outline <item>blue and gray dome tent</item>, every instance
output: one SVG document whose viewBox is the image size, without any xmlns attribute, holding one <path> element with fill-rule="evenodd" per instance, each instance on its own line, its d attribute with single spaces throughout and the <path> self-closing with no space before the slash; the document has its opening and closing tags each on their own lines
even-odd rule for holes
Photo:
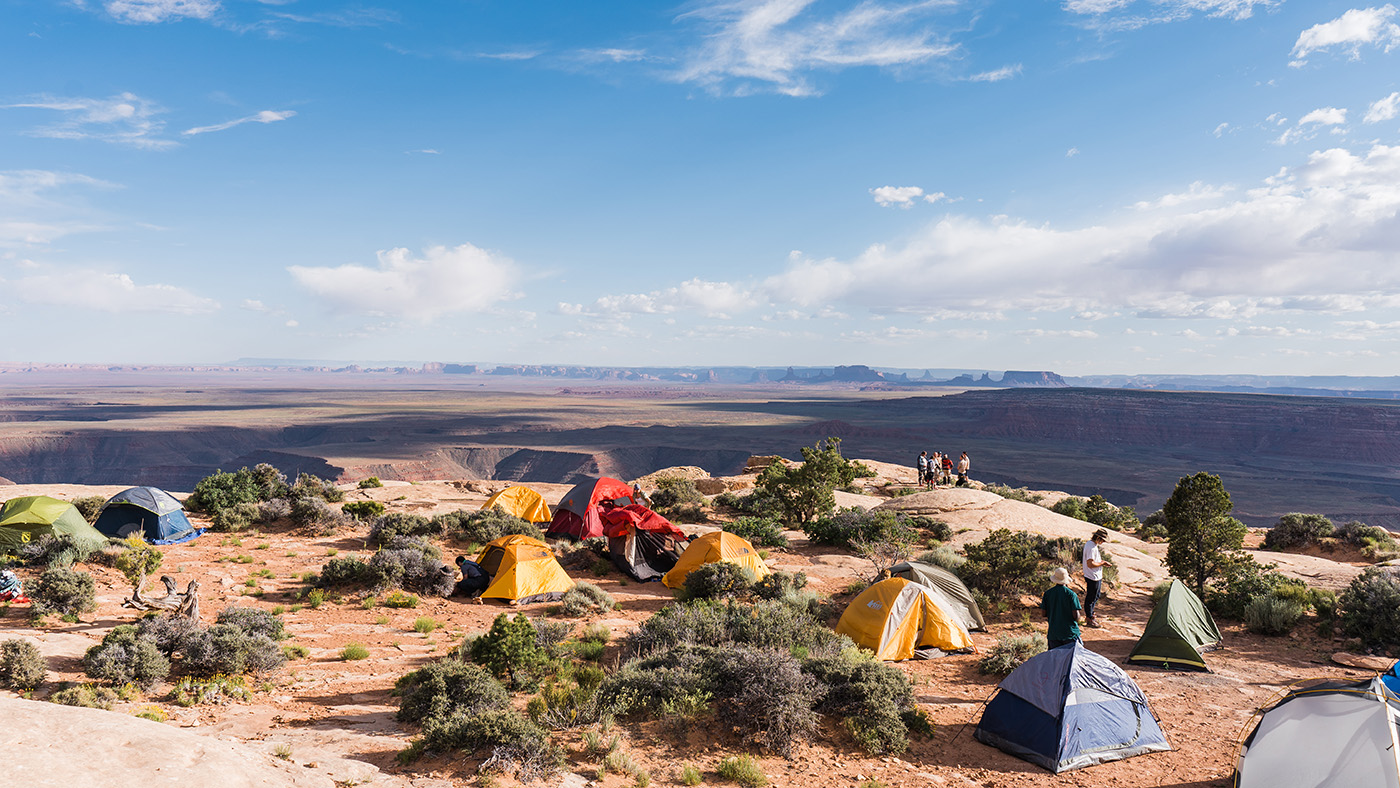
<svg viewBox="0 0 1400 788">
<path fill-rule="evenodd" d="M 168 493 L 157 488 L 141 486 L 127 489 L 113 496 L 104 506 L 93 527 L 108 537 L 124 538 L 138 533 L 151 544 L 174 544 L 190 540 L 202 534 L 203 530 L 196 530 L 188 520 L 179 501 Z"/>
<path fill-rule="evenodd" d="M 975 739 L 1057 773 L 1170 748 L 1139 687 L 1110 660 L 1089 650 L 1077 641 L 1042 653 L 1026 661 L 999 684 L 999 692 L 988 705 L 974 733 Z"/>
</svg>

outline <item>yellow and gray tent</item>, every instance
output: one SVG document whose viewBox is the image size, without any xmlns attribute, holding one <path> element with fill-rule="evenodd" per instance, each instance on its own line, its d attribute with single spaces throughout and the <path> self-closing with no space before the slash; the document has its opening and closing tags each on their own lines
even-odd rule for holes
<svg viewBox="0 0 1400 788">
<path fill-rule="evenodd" d="M 691 572 L 705 564 L 723 561 L 736 564 L 751 571 L 757 581 L 767 576 L 770 572 L 755 548 L 746 540 L 734 534 L 722 531 L 715 531 L 694 539 L 676 562 L 675 566 L 663 576 L 662 581 L 667 588 L 680 588 Z"/>
<path fill-rule="evenodd" d="M 510 486 L 494 494 L 483 504 L 482 509 L 495 507 L 506 513 L 534 523 L 549 523 L 552 517 L 549 507 L 541 494 L 533 489 L 522 486 Z"/>
<path fill-rule="evenodd" d="M 967 586 L 952 572 L 940 566 L 912 561 L 898 564 L 889 569 L 890 576 L 903 578 L 919 584 L 943 596 L 960 616 L 960 620 L 968 630 L 985 630 L 986 626 L 978 604 Z"/>
<path fill-rule="evenodd" d="M 1222 637 L 1213 619 L 1197 595 L 1183 582 L 1173 579 L 1166 593 L 1157 605 L 1147 623 L 1143 634 L 1126 660 L 1130 664 L 1156 666 L 1171 669 L 1209 671 L 1201 654 L 1220 646 Z"/>
<path fill-rule="evenodd" d="M 575 583 L 561 567 L 550 548 L 543 541 L 522 535 L 507 535 L 488 543 L 475 560 L 491 578 L 491 583 L 482 594 L 482 598 L 499 598 L 514 604 L 525 604 L 559 600 Z"/>
<path fill-rule="evenodd" d="M 13 552 L 45 535 L 69 535 L 94 547 L 104 547 L 107 543 L 107 538 L 90 525 L 71 503 L 46 496 L 28 496 L 8 500 L 0 509 L 0 551 Z"/>
<path fill-rule="evenodd" d="M 944 599 L 923 586 L 901 578 L 891 577 L 870 586 L 850 603 L 837 625 L 836 631 L 849 637 L 858 645 L 873 651 L 879 660 L 897 661 L 914 658 L 916 649 L 932 647 L 947 651 L 956 651 L 973 647 L 973 641 L 957 614 Z"/>
</svg>

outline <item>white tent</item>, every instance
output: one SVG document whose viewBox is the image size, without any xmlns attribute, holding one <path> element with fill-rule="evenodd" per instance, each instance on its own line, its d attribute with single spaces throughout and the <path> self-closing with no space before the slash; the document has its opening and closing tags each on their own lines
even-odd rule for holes
<svg viewBox="0 0 1400 788">
<path fill-rule="evenodd" d="M 1400 701 L 1376 678 L 1357 683 L 1328 682 L 1295 689 L 1263 712 L 1259 722 L 1242 747 L 1237 768 L 1237 788 L 1276 788 L 1283 786 L 1302 788 L 1398 788 L 1400 782 Z"/>
</svg>

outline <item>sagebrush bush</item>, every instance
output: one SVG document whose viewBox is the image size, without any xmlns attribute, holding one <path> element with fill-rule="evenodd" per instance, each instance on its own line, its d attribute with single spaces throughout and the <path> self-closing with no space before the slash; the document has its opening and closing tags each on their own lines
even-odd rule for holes
<svg viewBox="0 0 1400 788">
<path fill-rule="evenodd" d="M 700 504 L 705 500 L 703 495 L 699 492 L 692 480 L 676 477 L 664 477 L 656 480 L 657 488 L 650 496 L 653 509 L 660 513 L 685 504 Z"/>
<path fill-rule="evenodd" d="M 77 563 L 86 561 L 95 553 L 106 545 L 86 539 L 81 539 L 69 534 L 46 534 L 18 548 L 17 554 L 21 561 L 31 566 L 60 567 L 67 568 Z"/>
<path fill-rule="evenodd" d="M 459 751 L 471 755 L 490 751 L 491 757 L 487 762 L 513 772 L 522 783 L 554 774 L 564 762 L 563 751 L 549 741 L 547 731 L 513 709 L 486 710 L 478 714 L 456 713 L 439 720 L 431 720 L 424 725 L 422 737 L 411 750 L 441 752 Z"/>
<path fill-rule="evenodd" d="M 386 509 L 385 505 L 377 501 L 367 500 L 365 501 L 355 501 L 344 504 L 341 510 L 344 514 L 360 522 L 370 521 L 384 514 Z"/>
<path fill-rule="evenodd" d="M 70 617 L 96 609 L 95 582 L 90 574 L 58 566 L 50 566 L 32 583 L 28 594 L 32 601 L 32 614 L 36 617 L 52 614 Z"/>
<path fill-rule="evenodd" d="M 904 514 L 885 510 L 864 510 L 853 506 L 805 523 L 801 527 L 804 533 L 815 543 L 853 549 L 856 543 L 897 542 L 912 543 L 918 539 L 917 525 L 919 521 L 936 522 L 925 518 L 916 519 Z"/>
<path fill-rule="evenodd" d="M 219 471 L 199 481 L 191 495 L 183 502 L 186 509 L 212 515 L 240 504 L 251 504 L 287 496 L 289 489 L 285 475 L 269 464 L 259 464 L 251 469 L 245 467 L 231 473 Z"/>
<path fill-rule="evenodd" d="M 216 624 L 226 624 L 234 626 L 250 634 L 262 635 L 273 641 L 280 641 L 286 637 L 284 624 L 280 616 L 252 606 L 229 606 L 220 612 L 216 620 Z"/>
<path fill-rule="evenodd" d="M 211 515 L 211 529 L 217 532 L 236 532 L 247 528 L 261 521 L 263 503 L 255 502 L 242 502 L 216 510 Z"/>
<path fill-rule="evenodd" d="M 369 566 L 376 571 L 381 579 L 377 581 L 376 587 L 381 590 L 388 588 L 400 588 L 432 596 L 449 597 L 455 588 L 456 572 L 428 553 L 435 552 L 417 548 L 381 550 L 370 559 Z"/>
<path fill-rule="evenodd" d="M 344 500 L 344 492 L 338 489 L 333 481 L 323 479 L 308 473 L 301 473 L 291 488 L 287 497 L 295 499 L 302 498 L 317 498 L 330 503 L 340 502 Z"/>
<path fill-rule="evenodd" d="M 562 614 L 571 617 L 580 617 L 596 612 L 607 612 L 616 607 L 616 601 L 612 596 L 597 585 L 583 581 L 579 581 L 563 595 L 560 606 Z"/>
<path fill-rule="evenodd" d="M 1335 528 L 1330 519 L 1322 515 L 1293 512 L 1283 515 L 1266 533 L 1263 542 L 1264 549 L 1277 550 L 1306 547 L 1317 543 L 1322 539 L 1333 536 Z"/>
<path fill-rule="evenodd" d="M 84 670 L 89 677 L 115 685 L 134 684 L 143 688 L 148 688 L 167 677 L 171 671 L 171 662 L 161 651 L 153 639 L 143 636 L 135 625 L 119 625 L 107 633 L 102 642 L 89 648 L 83 659 Z"/>
<path fill-rule="evenodd" d="M 1275 594 L 1280 587 L 1291 585 L 1307 591 L 1302 581 L 1286 577 L 1275 570 L 1274 565 L 1260 565 L 1249 555 L 1242 558 L 1223 564 L 1221 570 L 1208 587 L 1204 601 L 1208 609 L 1216 616 L 1234 620 L 1244 620 L 1246 609 L 1255 598 Z"/>
<path fill-rule="evenodd" d="M 730 598 L 746 594 L 756 581 L 752 570 L 726 561 L 716 561 L 699 567 L 691 571 L 685 578 L 682 597 L 687 600 L 713 599 Z"/>
<path fill-rule="evenodd" d="M 268 523 L 290 518 L 292 514 L 291 502 L 284 498 L 277 498 L 261 502 L 257 506 L 256 522 L 263 523 Z"/>
<path fill-rule="evenodd" d="M 313 529 L 320 533 L 328 533 L 343 525 L 348 524 L 350 520 L 349 516 L 339 510 L 330 507 L 323 498 L 306 496 L 292 499 L 290 509 L 290 518 L 294 525 L 303 528 Z"/>
<path fill-rule="evenodd" d="M 478 714 L 485 711 L 510 708 L 510 696 L 504 687 L 482 666 L 454 658 L 448 658 L 430 663 L 397 679 L 393 692 L 401 698 L 397 720 L 408 723 L 423 723 L 430 719 L 444 720 L 455 713 Z"/>
<path fill-rule="evenodd" d="M 43 684 L 47 676 L 47 663 L 37 647 L 30 641 L 19 639 L 11 639 L 0 642 L 0 687 L 21 692 L 32 691 Z"/>
<path fill-rule="evenodd" d="M 756 648 L 803 649 L 814 650 L 850 640 L 836 634 L 809 610 L 793 607 L 778 601 L 763 600 L 751 605 L 739 604 L 731 600 L 725 603 L 703 602 L 667 605 L 626 636 L 625 645 L 629 656 L 643 655 L 672 646 L 690 644 L 721 645 L 734 643 L 751 645 Z"/>
<path fill-rule="evenodd" d="M 378 548 L 397 536 L 421 537 L 440 533 L 441 525 L 420 515 L 401 513 L 391 513 L 380 516 L 373 522 L 366 541 L 369 547 Z"/>
<path fill-rule="evenodd" d="M 554 621 L 543 618 L 539 618 L 532 621 L 535 632 L 536 645 L 550 658 L 557 658 L 560 654 L 562 645 L 572 633 L 574 624 L 562 621 Z"/>
<path fill-rule="evenodd" d="M 724 699 L 726 708 L 733 713 L 727 718 L 756 736 L 762 745 L 784 757 L 791 757 L 795 744 L 811 737 L 819 717 L 812 707 L 827 691 L 813 676 L 804 673 L 798 660 L 787 650 L 737 646 L 716 651 L 708 667 L 712 677 L 710 689 L 716 697 Z"/>
<path fill-rule="evenodd" d="M 187 673 L 198 676 L 233 675 L 244 673 L 264 674 L 279 670 L 287 659 L 275 642 L 264 634 L 247 632 L 234 624 L 216 624 L 184 639 L 181 667 Z"/>
<path fill-rule="evenodd" d="M 803 670 L 812 675 L 827 690 L 814 710 L 844 720 L 848 731 L 866 751 L 876 755 L 902 753 L 907 747 L 910 724 L 916 713 L 913 690 L 908 678 L 902 671 L 875 659 L 870 654 L 852 649 L 827 656 L 811 658 L 804 663 Z"/>
<path fill-rule="evenodd" d="M 948 545 L 938 545 L 934 549 L 923 552 L 914 557 L 915 561 L 941 567 L 957 574 L 967 558 Z"/>
<path fill-rule="evenodd" d="M 997 529 L 980 542 L 964 545 L 967 560 L 955 571 L 969 588 L 980 590 L 994 600 L 1010 599 L 1018 595 L 1042 592 L 1050 583 L 1045 569 L 1059 547 L 1051 547 L 1052 541 L 1040 535 L 1003 529 Z"/>
<path fill-rule="evenodd" d="M 1046 650 L 1048 643 L 1045 635 L 1034 633 L 1029 635 L 1019 636 L 1000 635 L 995 644 L 978 663 L 979 672 L 992 675 L 1007 675 L 1033 656 Z"/>
<path fill-rule="evenodd" d="M 1307 606 L 1294 600 L 1282 599 L 1272 595 L 1261 595 L 1254 598 L 1245 606 L 1243 620 L 1247 628 L 1252 632 L 1268 635 L 1282 635 L 1290 633 L 1307 612 Z"/>
<path fill-rule="evenodd" d="M 84 496 L 72 500 L 71 503 L 87 521 L 90 524 L 94 523 L 107 502 L 107 498 L 100 496 Z"/>
<path fill-rule="evenodd" d="M 202 631 L 200 624 L 185 616 L 173 615 L 153 615 L 141 618 L 136 624 L 139 634 L 143 637 L 151 640 L 160 651 L 169 658 L 176 652 L 184 650 L 185 644 L 190 638 L 199 636 Z"/>
<path fill-rule="evenodd" d="M 1370 567 L 1351 582 L 1338 601 L 1338 615 L 1343 631 L 1348 635 L 1359 639 L 1368 647 L 1391 647 L 1400 645 L 1400 575 L 1390 568 Z"/>
<path fill-rule="evenodd" d="M 381 480 L 376 476 L 371 476 L 359 481 L 357 485 L 358 489 L 381 488 L 384 486 Z"/>
<path fill-rule="evenodd" d="M 322 585 L 330 587 L 339 586 L 376 587 L 382 579 L 380 573 L 367 562 L 355 556 L 334 557 L 323 565 L 317 581 Z"/>
<path fill-rule="evenodd" d="M 732 522 L 722 524 L 722 530 L 740 536 L 755 546 L 785 548 L 790 544 L 781 525 L 776 519 L 763 517 L 744 516 Z"/>
</svg>

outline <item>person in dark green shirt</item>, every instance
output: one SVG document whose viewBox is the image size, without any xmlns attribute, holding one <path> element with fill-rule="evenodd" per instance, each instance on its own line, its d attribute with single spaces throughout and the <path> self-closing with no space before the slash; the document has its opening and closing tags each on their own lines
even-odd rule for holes
<svg viewBox="0 0 1400 788">
<path fill-rule="evenodd" d="M 1050 576 L 1054 584 L 1042 597 L 1041 607 L 1048 621 L 1048 630 L 1047 634 L 1048 648 L 1052 649 L 1080 639 L 1081 633 L 1078 625 L 1079 613 L 1082 608 L 1077 594 L 1068 585 L 1070 575 L 1064 567 L 1054 569 Z"/>
</svg>

